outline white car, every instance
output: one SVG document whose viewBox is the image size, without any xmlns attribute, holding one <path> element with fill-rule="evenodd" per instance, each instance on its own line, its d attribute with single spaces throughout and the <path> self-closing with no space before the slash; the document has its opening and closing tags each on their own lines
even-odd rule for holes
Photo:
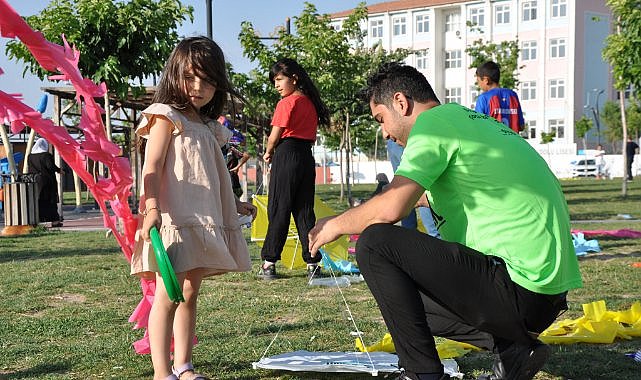
<svg viewBox="0 0 641 380">
<path fill-rule="evenodd" d="M 570 162 L 571 176 L 574 177 L 597 177 L 598 171 L 598 166 L 595 158 L 586 158 L 574 160 Z"/>
</svg>

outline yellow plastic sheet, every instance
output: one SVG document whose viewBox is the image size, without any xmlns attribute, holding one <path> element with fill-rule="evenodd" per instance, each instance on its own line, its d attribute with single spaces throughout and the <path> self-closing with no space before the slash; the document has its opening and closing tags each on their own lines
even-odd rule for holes
<svg viewBox="0 0 641 380">
<path fill-rule="evenodd" d="M 592 343 L 602 343 L 606 344 L 613 343 L 616 338 L 629 339 L 636 337 L 641 337 L 641 302 L 637 301 L 632 304 L 629 310 L 619 311 L 608 311 L 604 300 L 600 300 L 587 304 L 583 304 L 584 316 L 573 320 L 566 319 L 556 322 L 538 336 L 540 340 L 548 344 L 569 344 L 581 342 Z M 436 347 L 440 358 L 445 359 L 463 356 L 470 351 L 480 349 L 472 345 L 445 339 L 437 343 Z M 357 349 L 362 352 L 373 352 L 378 351 L 394 353 L 395 349 L 390 333 L 386 333 L 384 337 L 378 342 L 365 348 L 360 339 L 356 339 L 355 344 Z"/>
<path fill-rule="evenodd" d="M 627 339 L 631 339 L 634 337 L 641 337 L 641 303 L 638 301 L 633 303 L 629 310 L 619 311 L 608 311 L 604 299 L 583 305 L 584 316 L 573 320 L 566 319 L 557 322 L 552 325 L 539 336 L 540 341 L 550 344 L 569 344 L 581 342 L 592 343 L 601 343 L 608 344 L 613 343 L 616 338 Z"/>
<path fill-rule="evenodd" d="M 448 359 L 462 356 L 473 350 L 479 351 L 480 349 L 472 345 L 447 339 L 443 339 L 435 344 L 440 359 Z M 396 351 L 390 334 L 386 333 L 382 339 L 378 342 L 365 348 L 364 348 L 361 340 L 357 338 L 355 342 L 356 347 L 361 353 L 366 351 L 371 352 L 379 351 L 393 353 Z"/>
<path fill-rule="evenodd" d="M 302 249 L 298 234 L 293 218 L 290 218 L 290 224 L 287 239 L 281 255 L 281 264 L 289 269 L 304 268 L 306 265 L 302 258 Z M 251 239 L 261 247 L 263 246 L 268 224 L 267 211 L 268 197 L 264 195 L 254 195 L 252 202 L 257 208 L 257 216 L 251 227 Z M 348 259 L 348 241 L 346 237 L 341 237 L 335 241 L 324 246 L 325 251 L 329 253 L 330 257 L 335 261 Z M 315 197 L 314 204 L 314 211 L 317 219 L 329 216 L 336 215 L 336 212 L 328 206 L 317 197 Z"/>
</svg>

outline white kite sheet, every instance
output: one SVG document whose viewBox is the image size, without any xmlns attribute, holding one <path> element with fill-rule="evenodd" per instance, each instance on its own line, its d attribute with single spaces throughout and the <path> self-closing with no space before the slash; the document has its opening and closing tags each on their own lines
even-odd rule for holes
<svg viewBox="0 0 641 380">
<path fill-rule="evenodd" d="M 317 372 L 352 373 L 371 373 L 374 377 L 380 373 L 392 373 L 398 370 L 398 357 L 394 354 L 383 352 L 372 352 L 367 355 L 367 353 L 357 352 L 312 352 L 301 350 L 263 358 L 259 361 L 252 364 L 254 369 L 260 368 L 265 369 L 294 371 Z M 442 362 L 446 373 L 453 377 L 462 378 L 463 374 L 458 371 L 458 365 L 454 359 L 444 359 Z"/>
</svg>

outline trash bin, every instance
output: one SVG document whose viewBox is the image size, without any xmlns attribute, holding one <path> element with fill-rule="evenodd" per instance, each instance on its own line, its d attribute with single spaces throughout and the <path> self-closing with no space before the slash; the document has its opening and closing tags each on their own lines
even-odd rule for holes
<svg viewBox="0 0 641 380">
<path fill-rule="evenodd" d="M 5 226 L 36 225 L 39 223 L 38 203 L 38 192 L 37 185 L 34 174 L 21 174 L 16 176 L 16 181 L 11 181 L 10 175 L 3 175 L 3 189 Z"/>
</svg>

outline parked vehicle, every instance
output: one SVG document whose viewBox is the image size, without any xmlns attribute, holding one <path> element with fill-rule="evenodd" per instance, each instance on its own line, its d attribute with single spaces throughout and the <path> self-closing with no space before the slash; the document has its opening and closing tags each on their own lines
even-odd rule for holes
<svg viewBox="0 0 641 380">
<path fill-rule="evenodd" d="M 585 158 L 583 159 L 574 160 L 570 162 L 571 176 L 574 177 L 597 177 L 598 171 L 598 166 L 595 158 Z"/>
</svg>

